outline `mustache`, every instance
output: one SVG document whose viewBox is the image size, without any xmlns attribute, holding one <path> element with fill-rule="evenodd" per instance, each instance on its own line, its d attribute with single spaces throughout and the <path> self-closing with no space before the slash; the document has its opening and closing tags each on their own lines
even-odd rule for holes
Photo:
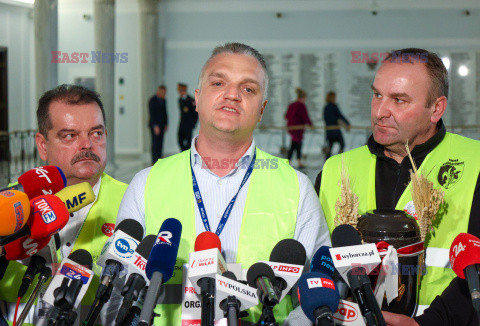
<svg viewBox="0 0 480 326">
<path fill-rule="evenodd" d="M 83 159 L 88 158 L 93 160 L 96 162 L 100 162 L 100 157 L 91 151 L 85 151 L 78 154 L 72 159 L 71 164 L 72 165 Z"/>
</svg>

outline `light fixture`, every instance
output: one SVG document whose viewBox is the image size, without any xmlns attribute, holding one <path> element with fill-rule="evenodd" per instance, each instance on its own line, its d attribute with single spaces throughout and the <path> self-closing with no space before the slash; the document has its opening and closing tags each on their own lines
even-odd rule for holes
<svg viewBox="0 0 480 326">
<path fill-rule="evenodd" d="M 450 59 L 447 57 L 442 57 L 441 59 L 447 70 L 449 70 L 450 66 Z"/>
<path fill-rule="evenodd" d="M 469 74 L 469 70 L 466 65 L 462 65 L 460 66 L 459 66 L 458 70 L 458 74 L 463 77 L 467 76 Z"/>
</svg>

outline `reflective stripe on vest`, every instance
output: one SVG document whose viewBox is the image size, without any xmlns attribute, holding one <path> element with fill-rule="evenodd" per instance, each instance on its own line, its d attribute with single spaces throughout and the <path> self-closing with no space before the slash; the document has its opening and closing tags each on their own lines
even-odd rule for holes
<svg viewBox="0 0 480 326">
<path fill-rule="evenodd" d="M 274 160 L 276 168 L 264 169 L 254 168 L 247 192 L 247 196 L 242 219 L 237 256 L 237 261 L 245 269 L 260 260 L 267 260 L 274 246 L 282 239 L 293 238 L 299 201 L 299 187 L 297 173 L 285 161 L 265 153 L 257 148 L 257 160 Z M 173 217 L 179 219 L 182 223 L 182 233 L 174 275 L 166 285 L 182 283 L 182 274 L 181 270 L 184 263 L 188 263 L 189 252 L 194 251 L 194 242 L 196 237 L 194 197 L 190 169 L 190 149 L 181 153 L 157 161 L 148 175 L 144 194 L 145 202 L 145 214 L 146 234 L 157 234 L 162 223 L 166 218 Z M 181 312 L 180 305 L 158 305 L 154 311 L 162 315 L 155 318 L 155 324 L 162 325 L 179 325 Z M 274 311 L 277 322 L 281 322 L 292 308 L 290 298 L 286 298 Z M 260 309 L 250 314 L 249 320 L 258 320 Z M 270 237 L 264 237 L 266 229 L 269 233 Z"/>
<path fill-rule="evenodd" d="M 454 134 L 446 133 L 445 137 L 437 147 L 427 155 L 418 171 L 424 174 L 433 183 L 435 188 L 441 188 L 445 193 L 445 204 L 436 215 L 441 221 L 435 228 L 431 238 L 428 242 L 427 253 L 432 248 L 448 250 L 454 238 L 461 232 L 467 232 L 471 206 L 476 183 L 480 170 L 480 142 Z M 321 186 L 319 196 L 330 230 L 334 229 L 335 204 L 340 195 L 339 181 L 341 176 L 342 160 L 345 164 L 352 184 L 352 191 L 359 196 L 359 213 L 363 214 L 368 210 L 376 209 L 375 177 L 376 173 L 376 156 L 371 153 L 366 145 L 339 155 L 334 156 L 327 160 L 323 168 Z M 433 256 L 427 259 L 431 267 L 427 267 L 427 274 L 422 277 L 419 300 L 420 304 L 429 305 L 434 298 L 441 293 L 454 277 L 454 273 L 448 268 L 434 267 L 439 266 L 446 267 L 444 255 L 439 256 L 441 261 L 431 261 L 438 255 L 434 252 Z M 395 208 L 402 211 L 411 200 L 410 184 L 401 196 Z"/>
<path fill-rule="evenodd" d="M 416 316 L 419 316 L 423 314 L 425 310 L 430 306 L 428 305 L 418 305 L 416 313 Z"/>
<path fill-rule="evenodd" d="M 451 268 L 449 258 L 449 249 L 443 248 L 437 248 L 427 247 L 426 252 L 425 263 L 427 267 L 434 267 Z"/>
</svg>

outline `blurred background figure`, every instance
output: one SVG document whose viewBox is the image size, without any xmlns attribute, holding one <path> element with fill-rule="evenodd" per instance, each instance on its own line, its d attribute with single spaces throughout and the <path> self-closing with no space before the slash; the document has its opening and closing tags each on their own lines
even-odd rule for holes
<svg viewBox="0 0 480 326">
<path fill-rule="evenodd" d="M 178 83 L 177 89 L 179 94 L 179 96 L 180 122 L 178 132 L 178 141 L 181 151 L 187 150 L 191 148 L 192 133 L 193 129 L 194 129 L 198 119 L 198 114 L 196 111 L 196 107 L 194 98 L 187 94 L 187 84 Z"/>
<path fill-rule="evenodd" d="M 166 88 L 164 85 L 160 85 L 157 90 L 156 94 L 150 98 L 149 103 L 149 115 L 150 117 L 149 126 L 151 130 L 152 141 L 151 145 L 152 164 L 154 164 L 158 159 L 162 157 L 163 151 L 163 137 L 168 127 L 168 120 L 166 104 Z"/>
<path fill-rule="evenodd" d="M 301 163 L 302 154 L 301 153 L 302 143 L 305 125 L 309 125 L 312 126 L 305 103 L 307 97 L 307 93 L 301 88 L 297 88 L 296 91 L 297 97 L 296 101 L 290 104 L 285 115 L 285 119 L 287 120 L 287 128 L 289 133 L 291 137 L 291 145 L 288 154 L 288 160 L 290 161 L 293 155 L 294 151 L 296 151 L 297 158 L 298 164 L 298 168 L 303 168 L 306 166 Z"/>
<path fill-rule="evenodd" d="M 336 103 L 336 92 L 328 92 L 326 98 L 326 105 L 323 112 L 326 129 L 326 140 L 327 144 L 323 148 L 322 150 L 326 157 L 325 159 L 329 158 L 332 152 L 333 144 L 337 142 L 341 146 L 338 153 L 342 153 L 345 145 L 342 133 L 340 129 L 340 125 L 344 127 L 348 132 L 350 129 L 350 123 L 341 112 L 339 108 Z"/>
</svg>

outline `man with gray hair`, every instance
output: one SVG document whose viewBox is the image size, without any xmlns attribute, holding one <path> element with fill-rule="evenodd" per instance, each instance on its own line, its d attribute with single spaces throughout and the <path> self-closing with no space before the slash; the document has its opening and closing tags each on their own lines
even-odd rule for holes
<svg viewBox="0 0 480 326">
<path fill-rule="evenodd" d="M 420 325 L 470 325 L 475 317 L 472 305 L 462 280 L 457 279 L 449 285 L 455 275 L 449 263 L 449 249 L 457 234 L 467 232 L 476 236 L 480 236 L 480 164 L 480 142 L 447 132 L 442 119 L 446 109 L 449 84 L 447 69 L 437 55 L 424 49 L 408 48 L 392 52 L 384 61 L 377 72 L 372 85 L 371 118 L 372 133 L 367 145 L 329 158 L 317 178 L 316 186 L 329 228 L 334 229 L 335 205 L 341 193 L 339 182 L 344 171 L 348 171 L 350 180 L 358 180 L 352 183 L 352 190 L 358 197 L 358 214 L 376 209 L 404 211 L 415 217 L 421 212 L 422 207 L 415 207 L 410 182 L 410 173 L 414 162 L 419 172 L 426 177 L 435 189 L 441 189 L 444 194 L 444 203 L 436 214 L 432 229 L 425 238 L 425 257 L 426 272 L 422 275 L 417 299 L 418 307 L 417 314 L 426 313 L 416 319 Z M 398 323 L 386 312 L 386 322 L 390 325 L 410 325 L 407 320 L 415 326 L 416 322 L 404 317 Z M 408 146 L 412 159 L 408 157 L 406 147 Z"/>
<path fill-rule="evenodd" d="M 265 111 L 268 77 L 265 62 L 261 54 L 249 46 L 238 43 L 228 43 L 215 49 L 201 71 L 199 87 L 195 92 L 195 101 L 200 123 L 199 134 L 195 137 L 190 149 L 179 154 L 158 161 L 153 167 L 140 171 L 133 179 L 121 203 L 117 223 L 126 218 L 136 219 L 144 226 L 147 234 L 156 234 L 164 218 L 175 217 L 181 221 L 183 228 L 174 275 L 168 284 L 164 285 L 164 298 L 159 306 L 161 316 L 156 318 L 155 325 L 181 325 L 182 276 L 183 265 L 188 262 L 189 253 L 194 251 L 193 244 L 197 235 L 205 231 L 215 232 L 222 242 L 222 253 L 227 263 L 240 263 L 244 269 L 261 260 L 268 261 L 271 251 L 280 240 L 291 238 L 298 240 L 306 249 L 308 263 L 317 248 L 323 245 L 330 245 L 329 233 L 315 192 L 307 176 L 289 166 L 287 161 L 273 156 L 256 147 L 253 132 Z M 276 321 L 288 325 L 312 325 L 298 306 L 288 317 L 294 306 L 288 296 L 274 310 Z M 249 325 L 259 319 L 259 308 L 250 311 L 250 315 L 241 325 Z"/>
</svg>

